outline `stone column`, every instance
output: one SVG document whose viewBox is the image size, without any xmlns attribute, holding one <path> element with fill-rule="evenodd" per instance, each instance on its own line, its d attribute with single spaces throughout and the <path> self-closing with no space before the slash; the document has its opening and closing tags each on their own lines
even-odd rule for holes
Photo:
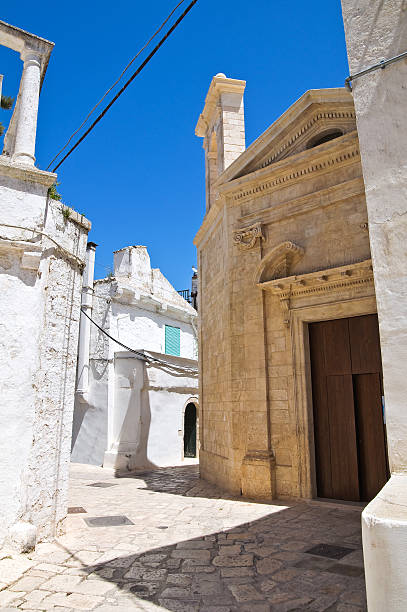
<svg viewBox="0 0 407 612">
<path fill-rule="evenodd" d="M 382 353 L 388 450 L 391 478 L 362 514 L 363 543 L 368 607 L 369 612 L 398 612 L 406 609 L 407 595 L 407 421 L 407 253 L 405 244 L 407 232 L 407 179 L 406 146 L 407 138 L 406 101 L 407 64 L 405 58 L 352 80 L 368 213 L 370 242 L 374 274 Z M 368 67 L 396 56 L 407 50 L 407 9 L 405 0 L 342 0 L 342 6 L 350 70 L 352 76 Z"/>
<path fill-rule="evenodd" d="M 24 64 L 18 102 L 18 119 L 16 128 L 16 132 L 13 161 L 27 165 L 33 166 L 35 161 L 35 147 L 37 120 L 41 75 L 41 53 L 34 50 L 26 49 L 20 54 Z"/>
</svg>

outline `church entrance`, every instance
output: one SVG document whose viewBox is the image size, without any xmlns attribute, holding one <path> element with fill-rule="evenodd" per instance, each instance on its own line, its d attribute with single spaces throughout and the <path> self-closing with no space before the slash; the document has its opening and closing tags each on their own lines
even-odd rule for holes
<svg viewBox="0 0 407 612">
<path fill-rule="evenodd" d="M 355 501 L 370 501 L 389 479 L 386 442 L 380 345 L 377 314 L 308 324 L 309 331 L 312 383 L 317 491 L 318 497 Z"/>
<path fill-rule="evenodd" d="M 196 457 L 197 451 L 196 453 L 197 425 L 197 418 L 196 407 L 194 403 L 188 403 L 185 410 L 184 423 L 184 457 Z"/>
</svg>

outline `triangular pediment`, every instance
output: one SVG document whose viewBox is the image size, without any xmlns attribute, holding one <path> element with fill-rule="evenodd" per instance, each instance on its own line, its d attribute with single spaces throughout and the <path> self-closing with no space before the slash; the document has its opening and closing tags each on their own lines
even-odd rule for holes
<svg viewBox="0 0 407 612">
<path fill-rule="evenodd" d="M 307 92 L 298 100 L 282 115 L 233 162 L 222 174 L 218 180 L 218 184 L 223 184 L 267 167 L 284 159 L 333 140 L 357 129 L 352 94 L 344 88 L 329 89 L 311 90 Z"/>
</svg>

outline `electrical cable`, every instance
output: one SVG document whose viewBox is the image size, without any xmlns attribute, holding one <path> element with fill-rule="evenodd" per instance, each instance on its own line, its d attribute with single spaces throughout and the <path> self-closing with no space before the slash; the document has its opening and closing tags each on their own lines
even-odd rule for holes
<svg viewBox="0 0 407 612">
<path fill-rule="evenodd" d="M 159 363 L 164 365 L 168 368 L 185 372 L 192 374 L 197 374 L 197 369 L 174 365 L 167 362 L 158 358 L 155 358 L 133 349 L 116 339 L 107 332 L 100 326 L 81 308 L 81 313 L 85 315 L 100 331 L 110 339 L 130 352 L 134 354 L 139 358 L 149 363 Z"/>
<path fill-rule="evenodd" d="M 76 255 L 64 247 L 48 234 L 41 230 L 40 229 L 30 228 L 22 226 L 0 223 L 0 226 L 13 229 L 19 229 L 25 231 L 29 231 L 35 234 L 43 236 L 50 241 L 63 253 L 69 258 L 74 260 L 75 262 L 82 271 L 85 266 L 85 262 Z M 34 246 L 37 244 L 29 240 L 27 241 L 20 239 L 18 239 L 0 236 L 1 239 L 11 242 L 26 242 Z"/>
<path fill-rule="evenodd" d="M 162 29 L 174 13 L 185 0 L 181 0 L 174 8 L 160 26 L 126 66 L 117 79 L 105 93 L 87 115 L 79 127 L 71 135 L 66 143 L 58 152 L 50 162 L 45 170 L 48 170 L 52 164 L 66 148 L 73 138 L 81 129 L 85 125 L 89 118 L 97 108 L 117 84 L 121 80 L 123 76 L 137 58 L 146 48 Z"/>
<path fill-rule="evenodd" d="M 127 88 L 135 78 L 149 62 L 163 44 L 185 17 L 197 2 L 199 0 L 192 0 L 192 1 L 163 37 L 161 38 L 159 42 L 150 53 L 110 102 L 81 137 L 67 153 L 57 165 L 53 168 L 52 172 L 55 172 L 87 136 L 104 116 L 111 107 Z"/>
</svg>

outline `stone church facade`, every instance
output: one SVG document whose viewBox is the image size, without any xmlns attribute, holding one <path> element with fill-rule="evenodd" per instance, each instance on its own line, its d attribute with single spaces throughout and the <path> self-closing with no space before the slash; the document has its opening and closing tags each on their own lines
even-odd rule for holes
<svg viewBox="0 0 407 612">
<path fill-rule="evenodd" d="M 343 88 L 308 91 L 245 150 L 243 98 L 245 82 L 218 75 L 213 78 L 195 134 L 203 138 L 206 168 L 206 215 L 195 239 L 198 252 L 199 279 L 200 351 L 200 461 L 202 477 L 236 493 L 258 498 L 302 498 L 323 497 L 354 500 L 371 499 L 386 481 L 388 472 L 382 405 L 381 361 L 363 179 L 352 95 Z M 378 447 L 380 459 L 372 459 Z"/>
</svg>

